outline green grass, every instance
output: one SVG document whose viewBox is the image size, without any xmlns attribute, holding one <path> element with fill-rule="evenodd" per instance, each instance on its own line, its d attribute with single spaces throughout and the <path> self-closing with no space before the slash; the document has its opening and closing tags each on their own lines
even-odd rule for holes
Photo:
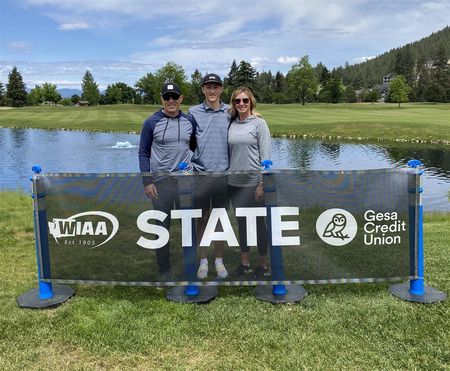
<svg viewBox="0 0 450 371">
<path fill-rule="evenodd" d="M 257 108 L 267 121 L 274 136 L 302 136 L 320 138 L 355 140 L 372 140 L 423 141 L 433 143 L 450 143 L 450 104 L 403 104 L 401 108 L 394 104 L 311 104 L 303 106 L 297 104 L 283 105 L 260 104 Z M 17 109 L 0 109 L 0 126 L 4 127 L 56 129 L 103 131 L 139 132 L 144 119 L 157 110 L 159 106 L 139 105 L 113 105 L 93 107 L 29 107 Z M 188 111 L 186 105 L 183 110 Z"/>
<path fill-rule="evenodd" d="M 309 296 L 300 303 L 293 305 L 273 305 L 255 300 L 249 287 L 221 287 L 219 298 L 206 305 L 187 305 L 165 301 L 165 291 L 152 288 L 127 287 L 75 286 L 77 295 L 58 309 L 37 311 L 18 308 L 15 298 L 36 285 L 36 274 L 31 201 L 29 195 L 15 192 L 0 192 L 0 365 L 1 370 L 90 369 L 275 369 L 283 370 L 314 369 L 332 370 L 337 369 L 363 370 L 406 369 L 441 370 L 450 368 L 450 301 L 432 305 L 413 304 L 401 301 L 387 293 L 388 284 L 363 284 L 307 286 Z M 426 283 L 450 294 L 450 255 L 448 251 L 450 214 L 427 214 L 425 220 Z"/>
</svg>

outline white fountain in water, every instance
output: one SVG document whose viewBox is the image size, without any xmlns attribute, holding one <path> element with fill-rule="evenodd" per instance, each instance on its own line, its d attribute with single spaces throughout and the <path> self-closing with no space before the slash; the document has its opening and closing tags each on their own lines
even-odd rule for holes
<svg viewBox="0 0 450 371">
<path fill-rule="evenodd" d="M 121 148 L 119 149 L 126 148 L 134 148 L 138 146 L 133 145 L 128 141 L 121 142 L 119 141 L 111 148 Z"/>
</svg>

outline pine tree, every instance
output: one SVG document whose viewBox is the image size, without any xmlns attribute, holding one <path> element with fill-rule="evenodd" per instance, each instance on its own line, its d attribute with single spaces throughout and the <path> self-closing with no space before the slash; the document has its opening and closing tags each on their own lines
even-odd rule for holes
<svg viewBox="0 0 450 371">
<path fill-rule="evenodd" d="M 433 63 L 432 76 L 432 84 L 434 88 L 433 99 L 431 99 L 435 102 L 445 102 L 450 100 L 450 69 L 447 63 L 447 52 L 446 48 L 444 44 L 440 44 L 436 53 L 434 57 Z"/>
<path fill-rule="evenodd" d="M 274 81 L 274 85 L 273 90 L 274 90 L 273 99 L 273 103 L 277 103 L 281 104 L 285 103 L 289 103 L 292 101 L 288 99 L 287 90 L 287 84 L 286 79 L 282 72 L 278 71 L 275 75 Z"/>
<path fill-rule="evenodd" d="M 0 106 L 4 106 L 5 104 L 5 88 L 2 82 L 0 82 Z"/>
<path fill-rule="evenodd" d="M 352 85 L 348 85 L 345 90 L 344 94 L 344 98 L 345 102 L 350 103 L 356 103 L 357 99 L 356 91 Z"/>
<path fill-rule="evenodd" d="M 232 93 L 237 86 L 236 83 L 236 76 L 237 70 L 238 68 L 235 60 L 233 60 L 228 75 L 225 77 L 224 82 L 224 89 L 221 97 L 222 97 L 222 101 L 229 102 Z"/>
<path fill-rule="evenodd" d="M 417 62 L 417 76 L 418 80 L 416 86 L 414 97 L 415 101 L 426 101 L 426 93 L 431 81 L 430 78 L 430 71 L 427 65 L 427 61 L 425 56 L 421 55 Z"/>
<path fill-rule="evenodd" d="M 338 76 L 331 75 L 328 79 L 320 92 L 320 97 L 321 101 L 331 103 L 339 103 L 342 99 L 344 90 L 342 85 L 341 80 Z"/>
<path fill-rule="evenodd" d="M 231 89 L 235 89 L 237 87 L 236 80 L 236 76 L 238 68 L 235 60 L 233 60 L 230 70 L 226 78 L 225 79 L 225 85 Z"/>
<path fill-rule="evenodd" d="M 325 85 L 330 77 L 330 73 L 326 66 L 321 62 L 320 62 L 315 66 L 316 77 L 319 83 L 323 86 Z"/>
<path fill-rule="evenodd" d="M 27 96 L 26 86 L 23 82 L 22 77 L 15 66 L 14 67 L 8 76 L 8 82 L 7 87 L 6 96 L 9 101 L 11 106 L 16 107 L 21 107 L 25 105 Z"/>
<path fill-rule="evenodd" d="M 202 84 L 203 77 L 201 73 L 200 73 L 197 68 L 191 75 L 191 92 L 192 96 L 191 98 L 192 104 L 198 104 L 198 103 L 203 101 Z"/>
<path fill-rule="evenodd" d="M 258 100 L 262 103 L 271 103 L 273 100 L 273 96 L 274 78 L 270 70 L 267 72 L 264 71 L 260 73 L 257 73 L 255 81 L 256 81 L 257 91 L 259 92 L 259 96 Z"/>
<path fill-rule="evenodd" d="M 256 83 L 256 71 L 251 65 L 251 64 L 243 60 L 242 60 L 239 65 L 235 75 L 235 87 L 244 86 L 249 87 L 257 98 L 258 94 Z"/>
<path fill-rule="evenodd" d="M 412 85 L 415 80 L 415 76 L 414 72 L 415 62 L 412 52 L 410 43 L 404 47 L 398 50 L 395 59 L 394 71 L 396 75 L 404 75 L 407 84 Z"/>
<path fill-rule="evenodd" d="M 82 83 L 82 99 L 87 101 L 92 105 L 97 105 L 99 102 L 100 98 L 100 94 L 99 90 L 98 85 L 95 81 L 93 76 L 89 70 L 87 70 L 83 78 Z"/>
</svg>

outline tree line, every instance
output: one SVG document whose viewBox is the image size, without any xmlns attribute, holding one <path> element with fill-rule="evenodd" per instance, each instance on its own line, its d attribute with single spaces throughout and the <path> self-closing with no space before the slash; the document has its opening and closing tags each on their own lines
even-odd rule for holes
<svg viewBox="0 0 450 371">
<path fill-rule="evenodd" d="M 433 47 L 433 54 L 428 56 L 417 52 L 412 43 L 388 53 L 389 58 L 383 55 L 372 60 L 355 65 L 335 68 L 330 70 L 322 63 L 312 66 L 307 55 L 301 57 L 297 63 L 293 64 L 287 73 L 266 71 L 258 72 L 248 61 L 232 62 L 229 72 L 224 78 L 224 92 L 222 98 L 227 102 L 233 90 L 239 86 L 247 86 L 251 88 L 259 102 L 284 104 L 317 102 L 332 103 L 365 101 L 374 102 L 380 99 L 389 102 L 425 101 L 432 102 L 450 102 L 450 77 L 449 52 L 446 42 Z M 169 62 L 153 73 L 147 73 L 138 80 L 133 87 L 121 82 L 109 84 L 104 92 L 100 92 L 99 87 L 91 71 L 87 70 L 82 79 L 82 96 L 75 95 L 70 98 L 62 99 L 55 84 L 47 83 L 36 85 L 28 94 L 19 71 L 14 67 L 8 76 L 6 87 L 0 82 L 0 104 L 15 107 L 40 104 L 47 102 L 69 105 L 77 104 L 81 101 L 87 101 L 90 105 L 130 103 L 140 104 L 145 103 L 158 104 L 160 100 L 159 93 L 161 85 L 167 81 L 173 81 L 180 85 L 184 94 L 184 102 L 188 104 L 197 104 L 203 100 L 201 89 L 203 75 L 196 69 L 188 78 L 182 66 L 174 62 Z M 389 84 L 383 83 L 383 78 L 387 73 L 380 71 L 375 81 L 372 77 L 373 71 L 369 72 L 374 65 L 384 65 L 383 69 L 393 75 Z M 450 27 L 438 32 L 441 37 L 449 35 Z"/>
</svg>

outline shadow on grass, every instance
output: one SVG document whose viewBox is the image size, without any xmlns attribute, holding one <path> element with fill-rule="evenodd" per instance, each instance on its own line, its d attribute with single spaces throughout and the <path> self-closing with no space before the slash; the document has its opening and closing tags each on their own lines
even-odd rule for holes
<svg viewBox="0 0 450 371">
<path fill-rule="evenodd" d="M 165 300 L 166 293 L 168 288 L 145 287 L 113 286 L 77 285 L 71 285 L 75 290 L 77 297 L 84 298 L 95 298 L 101 300 L 125 300 L 136 303 L 151 300 Z M 332 298 L 353 296 L 361 298 L 378 296 L 382 296 L 387 293 L 390 283 L 362 283 L 360 284 L 313 285 L 304 285 L 309 294 L 301 303 L 306 302 L 310 299 L 326 296 Z M 237 286 L 233 287 L 223 286 L 219 286 L 219 294 L 216 298 L 249 298 L 254 297 L 253 291 L 255 286 Z"/>
</svg>

